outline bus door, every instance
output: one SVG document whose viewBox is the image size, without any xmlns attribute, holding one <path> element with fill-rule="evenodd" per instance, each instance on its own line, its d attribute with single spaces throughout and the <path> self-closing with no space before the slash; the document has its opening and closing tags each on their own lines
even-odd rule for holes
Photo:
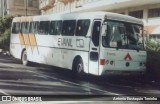
<svg viewBox="0 0 160 104">
<path fill-rule="evenodd" d="M 93 74 L 98 75 L 98 70 L 99 66 L 98 61 L 99 63 L 98 59 L 99 61 L 99 46 L 100 32 L 101 28 L 100 30 L 101 26 L 101 20 L 94 20 L 92 28 L 92 34 L 90 44 L 89 60 L 89 73 Z"/>
</svg>

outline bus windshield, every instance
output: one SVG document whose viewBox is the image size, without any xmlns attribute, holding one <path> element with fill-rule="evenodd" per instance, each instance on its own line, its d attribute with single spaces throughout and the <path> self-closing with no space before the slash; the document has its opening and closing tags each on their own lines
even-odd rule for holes
<svg viewBox="0 0 160 104">
<path fill-rule="evenodd" d="M 104 36 L 102 36 L 102 44 L 104 47 L 113 48 L 123 49 L 140 50 L 144 50 L 142 34 L 143 25 L 135 24 L 126 22 L 114 21 L 107 21 L 107 26 L 106 35 Z"/>
</svg>

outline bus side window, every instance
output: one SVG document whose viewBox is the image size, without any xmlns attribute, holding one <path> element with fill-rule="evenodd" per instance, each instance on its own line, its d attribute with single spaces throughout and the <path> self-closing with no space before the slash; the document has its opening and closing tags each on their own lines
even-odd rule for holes
<svg viewBox="0 0 160 104">
<path fill-rule="evenodd" d="M 30 24 L 30 28 L 29 32 L 32 33 L 36 34 L 37 32 L 38 34 L 38 28 L 39 22 L 37 21 L 32 22 Z"/>
<path fill-rule="evenodd" d="M 64 21 L 63 22 L 62 31 L 62 35 L 67 36 L 73 36 L 75 31 L 76 24 L 76 20 L 66 20 Z"/>
<path fill-rule="evenodd" d="M 92 35 L 92 41 L 95 46 L 99 46 L 99 43 L 100 31 L 101 22 L 99 21 L 95 21 L 93 26 Z"/>
<path fill-rule="evenodd" d="M 34 24 L 34 30 L 35 28 L 34 33 L 37 34 L 38 32 L 39 26 L 39 22 L 37 20 Z"/>
<path fill-rule="evenodd" d="M 41 21 L 39 25 L 38 32 L 39 34 L 48 35 L 49 25 L 49 21 Z"/>
<path fill-rule="evenodd" d="M 21 26 L 22 30 L 22 33 L 28 33 L 29 31 L 29 22 L 22 22 L 22 28 Z"/>
<path fill-rule="evenodd" d="M 16 34 L 20 32 L 20 23 L 18 22 L 14 22 L 12 26 L 12 33 Z"/>
<path fill-rule="evenodd" d="M 88 19 L 84 19 L 86 20 L 79 20 L 77 21 L 76 32 L 76 36 L 86 36 L 89 28 L 90 22 L 90 20 Z"/>
<path fill-rule="evenodd" d="M 49 34 L 52 35 L 60 35 L 61 31 L 62 23 L 62 21 L 51 21 L 50 25 Z"/>
<path fill-rule="evenodd" d="M 34 33 L 34 22 L 30 22 L 29 34 L 30 33 Z"/>
</svg>

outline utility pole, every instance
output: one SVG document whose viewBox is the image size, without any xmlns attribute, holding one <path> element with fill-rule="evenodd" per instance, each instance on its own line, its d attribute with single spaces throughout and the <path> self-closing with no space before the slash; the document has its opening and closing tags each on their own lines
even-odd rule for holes
<svg viewBox="0 0 160 104">
<path fill-rule="evenodd" d="M 27 16 L 27 12 L 28 0 L 25 0 L 26 8 L 25 7 L 26 12 L 26 16 Z"/>
<path fill-rule="evenodd" d="M 1 8 L 2 12 L 1 10 L 2 14 L 3 19 L 4 17 L 4 0 L 1 0 Z"/>
</svg>

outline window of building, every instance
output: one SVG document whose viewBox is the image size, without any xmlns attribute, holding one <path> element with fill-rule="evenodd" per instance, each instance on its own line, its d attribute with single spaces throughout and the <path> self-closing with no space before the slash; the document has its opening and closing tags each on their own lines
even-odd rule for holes
<svg viewBox="0 0 160 104">
<path fill-rule="evenodd" d="M 12 26 L 12 33 L 16 34 L 19 33 L 20 29 L 20 23 L 18 22 L 14 22 Z"/>
<path fill-rule="evenodd" d="M 64 21 L 63 22 L 62 31 L 62 35 L 71 36 L 73 36 L 75 31 L 76 24 L 76 20 L 66 20 Z"/>
<path fill-rule="evenodd" d="M 21 23 L 22 29 L 22 33 L 26 33 L 25 34 L 29 32 L 29 22 L 23 22 Z"/>
<path fill-rule="evenodd" d="M 143 10 L 138 10 L 140 11 L 135 11 L 129 12 L 129 15 L 134 17 L 142 19 L 143 17 Z"/>
<path fill-rule="evenodd" d="M 37 8 L 38 6 L 38 0 L 28 0 L 28 7 L 33 7 Z"/>
<path fill-rule="evenodd" d="M 62 21 L 51 21 L 50 25 L 49 34 L 52 35 L 59 35 L 61 33 Z"/>
<path fill-rule="evenodd" d="M 44 34 L 47 35 L 48 34 L 49 26 L 49 21 L 41 21 L 39 25 L 38 33 L 40 34 Z"/>
<path fill-rule="evenodd" d="M 160 35 L 158 34 L 153 34 L 149 35 L 149 38 L 152 39 L 156 40 L 160 40 Z"/>
<path fill-rule="evenodd" d="M 90 20 L 78 20 L 77 23 L 76 32 L 76 36 L 86 36 L 89 28 L 90 22 Z"/>
<path fill-rule="evenodd" d="M 17 6 L 24 6 L 24 0 L 14 0 L 14 5 Z"/>
<path fill-rule="evenodd" d="M 156 17 L 160 17 L 160 8 L 156 8 L 152 9 L 149 9 L 148 12 L 148 16 L 149 18 Z"/>
<path fill-rule="evenodd" d="M 31 22 L 30 27 L 30 33 L 34 33 L 34 34 L 38 33 L 38 28 L 39 22 L 37 21 L 35 22 Z"/>
</svg>

